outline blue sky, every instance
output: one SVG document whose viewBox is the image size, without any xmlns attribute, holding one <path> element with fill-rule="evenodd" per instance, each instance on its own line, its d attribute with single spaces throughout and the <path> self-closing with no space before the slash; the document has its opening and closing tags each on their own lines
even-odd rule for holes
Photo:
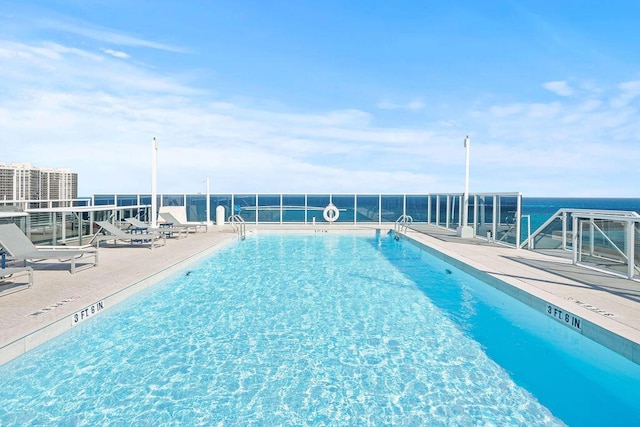
<svg viewBox="0 0 640 427">
<path fill-rule="evenodd" d="M 81 195 L 109 192 L 151 192 L 151 138 L 159 141 L 158 192 L 202 192 L 208 176 L 212 192 L 462 192 L 464 183 L 464 136 L 471 136 L 470 191 L 475 192 L 521 192 L 526 196 L 640 197 L 640 48 L 640 2 L 632 1 L 416 1 L 8 1 L 0 0 L 0 162 L 28 162 L 41 167 L 68 167 L 79 173 Z"/>
</svg>

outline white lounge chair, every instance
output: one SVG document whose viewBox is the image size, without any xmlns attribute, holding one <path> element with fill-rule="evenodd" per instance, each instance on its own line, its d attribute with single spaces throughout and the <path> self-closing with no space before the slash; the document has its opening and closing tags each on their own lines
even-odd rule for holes
<svg viewBox="0 0 640 427">
<path fill-rule="evenodd" d="M 146 230 L 131 230 L 129 233 L 124 231 L 107 221 L 98 221 L 97 223 L 100 227 L 97 234 L 93 238 L 91 241 L 95 241 L 97 246 L 99 246 L 99 242 L 112 240 L 114 244 L 118 241 L 128 242 L 131 244 L 148 244 L 153 250 L 158 240 L 162 239 L 162 245 L 166 244 L 166 236 L 163 234 Z M 101 232 L 106 234 L 98 234 Z"/>
<path fill-rule="evenodd" d="M 33 284 L 33 269 L 30 267 L 17 267 L 13 268 L 0 268 L 0 296 L 7 295 L 16 291 L 30 288 Z M 25 275 L 26 275 L 27 279 L 26 283 L 20 283 L 25 281 L 21 279 L 19 284 L 17 279 Z"/>
<path fill-rule="evenodd" d="M 168 226 L 162 226 L 155 228 L 149 227 L 151 226 L 147 224 L 134 217 L 133 217 L 123 219 L 133 227 L 139 229 L 147 229 L 154 232 L 159 233 L 164 233 L 166 237 L 171 237 L 175 232 L 178 238 L 188 236 L 188 230 L 185 228 L 174 227 Z"/>
<path fill-rule="evenodd" d="M 94 248 L 81 249 L 56 246 L 35 246 L 16 224 L 0 224 L 0 244 L 9 255 L 17 260 L 22 260 L 26 266 L 27 261 L 36 262 L 36 261 L 56 259 L 62 262 L 70 262 L 70 270 L 71 274 L 75 274 L 77 261 L 84 257 L 93 257 L 94 262 L 86 267 L 98 265 L 98 251 Z"/>
<path fill-rule="evenodd" d="M 175 216 L 168 212 L 162 212 L 158 214 L 166 223 L 171 224 L 172 227 L 183 228 L 187 229 L 189 231 L 197 232 L 199 228 L 204 228 L 205 233 L 208 229 L 207 224 L 203 222 L 193 223 L 181 223 Z"/>
</svg>

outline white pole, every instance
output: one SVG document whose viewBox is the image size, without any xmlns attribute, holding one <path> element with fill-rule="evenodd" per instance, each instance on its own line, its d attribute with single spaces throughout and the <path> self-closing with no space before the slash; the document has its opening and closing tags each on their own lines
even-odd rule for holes
<svg viewBox="0 0 640 427">
<path fill-rule="evenodd" d="M 206 179 L 206 224 L 210 226 L 210 182 L 208 176 Z"/>
<path fill-rule="evenodd" d="M 465 182 L 463 200 L 463 217 L 462 226 L 465 227 L 468 225 L 468 219 L 469 197 L 469 172 L 470 150 L 470 140 L 467 135 L 464 142 L 465 152 Z"/>
<path fill-rule="evenodd" d="M 152 144 L 152 175 L 151 214 L 151 227 L 156 229 L 157 225 L 157 155 L 158 147 L 156 138 L 154 136 Z"/>
</svg>

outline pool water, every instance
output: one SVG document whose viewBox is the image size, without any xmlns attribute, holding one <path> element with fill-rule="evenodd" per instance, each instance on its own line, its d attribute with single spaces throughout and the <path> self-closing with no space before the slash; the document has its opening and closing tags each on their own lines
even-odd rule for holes
<svg viewBox="0 0 640 427">
<path fill-rule="evenodd" d="M 406 242 L 398 242 L 388 236 L 324 235 L 257 235 L 224 250 L 85 323 L 0 368 L 0 420 L 7 425 L 437 425 L 602 425 L 602 420 L 628 425 L 638 422 L 639 367 L 596 345 L 544 315 L 536 313 Z"/>
</svg>

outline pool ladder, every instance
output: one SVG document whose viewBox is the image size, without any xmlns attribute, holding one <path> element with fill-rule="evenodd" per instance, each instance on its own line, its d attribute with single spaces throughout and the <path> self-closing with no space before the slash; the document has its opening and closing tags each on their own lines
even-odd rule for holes
<svg viewBox="0 0 640 427">
<path fill-rule="evenodd" d="M 246 236 L 246 225 L 244 220 L 238 213 L 229 217 L 228 221 L 232 227 L 233 231 L 237 233 L 240 240 L 245 240 Z"/>
<path fill-rule="evenodd" d="M 401 233 L 406 233 L 407 229 L 413 223 L 413 218 L 409 215 L 402 214 L 396 221 L 394 225 L 393 235 L 395 240 L 399 240 Z"/>
</svg>

